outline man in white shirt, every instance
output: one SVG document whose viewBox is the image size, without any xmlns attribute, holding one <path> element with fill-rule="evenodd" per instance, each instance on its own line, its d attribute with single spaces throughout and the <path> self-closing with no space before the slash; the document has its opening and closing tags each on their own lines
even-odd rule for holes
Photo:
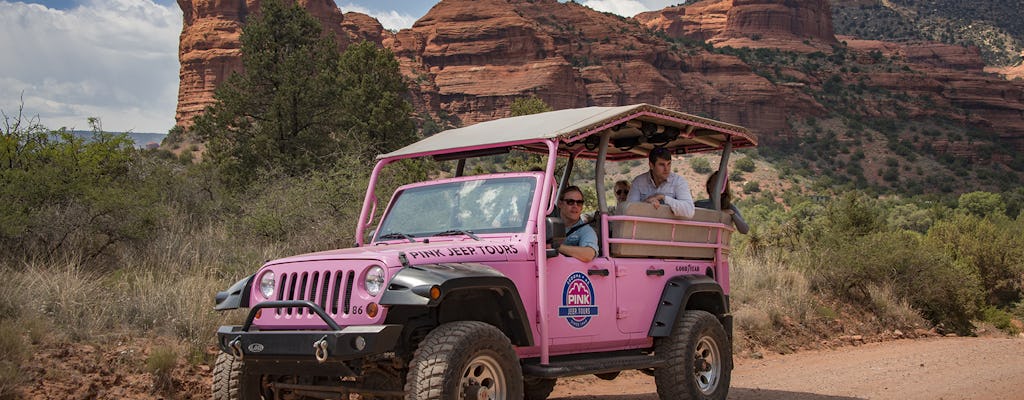
<svg viewBox="0 0 1024 400">
<path fill-rule="evenodd" d="M 671 166 L 672 157 L 670 151 L 662 147 L 656 147 L 649 153 L 649 165 L 650 171 L 636 177 L 633 182 L 627 198 L 628 202 L 648 202 L 657 210 L 662 204 L 669 206 L 675 215 L 687 218 L 692 218 L 694 214 L 694 203 L 686 179 L 676 174 L 672 173 Z"/>
</svg>

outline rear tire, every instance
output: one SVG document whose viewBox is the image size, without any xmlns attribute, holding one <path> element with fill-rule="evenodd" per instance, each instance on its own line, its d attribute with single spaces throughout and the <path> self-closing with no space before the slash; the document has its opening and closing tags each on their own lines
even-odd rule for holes
<svg viewBox="0 0 1024 400">
<path fill-rule="evenodd" d="M 711 313 L 698 310 L 687 310 L 679 315 L 669 337 L 661 338 L 656 345 L 654 353 L 668 359 L 667 365 L 654 370 L 655 381 L 660 399 L 665 400 L 687 399 L 700 400 L 726 400 L 731 379 L 732 361 L 731 345 L 721 324 Z"/>
<path fill-rule="evenodd" d="M 494 326 L 479 321 L 458 321 L 441 325 L 430 332 L 419 345 L 411 362 L 405 389 L 407 400 L 456 400 L 486 398 L 500 400 L 517 400 L 524 397 L 522 372 L 517 357 L 508 338 Z"/>
</svg>

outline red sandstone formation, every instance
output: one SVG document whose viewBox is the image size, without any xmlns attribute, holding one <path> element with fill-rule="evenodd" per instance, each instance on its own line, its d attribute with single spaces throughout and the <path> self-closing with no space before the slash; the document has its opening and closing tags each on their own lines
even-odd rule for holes
<svg viewBox="0 0 1024 400">
<path fill-rule="evenodd" d="M 248 12 L 249 6 L 243 1 L 223 2 L 207 1 L 177 0 L 183 12 L 183 28 L 180 38 L 179 54 L 180 66 L 180 81 L 176 120 L 179 126 L 189 127 L 194 117 L 201 113 L 206 106 L 212 104 L 214 90 L 232 72 L 241 68 L 239 38 L 243 19 Z"/>
<path fill-rule="evenodd" d="M 830 49 L 831 45 L 837 44 L 834 34 L 831 18 L 831 7 L 828 0 L 792 0 L 781 2 L 777 0 L 732 0 L 732 6 L 728 10 L 726 27 L 724 31 L 708 41 L 718 46 L 747 47 L 769 47 L 804 51 L 812 49 Z"/>
<path fill-rule="evenodd" d="M 348 38 L 350 43 L 354 43 L 364 40 L 373 42 L 379 44 L 387 38 L 392 36 L 390 32 L 384 29 L 380 22 L 373 18 L 367 15 L 355 12 L 348 12 L 344 14 L 344 22 L 340 25 Z"/>
<path fill-rule="evenodd" d="M 787 87 L 776 87 L 734 57 L 700 52 L 686 56 L 672 50 L 669 44 L 652 36 L 632 20 L 597 12 L 575 3 L 560 3 L 554 0 L 518 1 L 492 0 L 447 0 L 438 4 L 410 29 L 400 31 L 393 40 L 385 42 L 401 59 L 408 75 L 419 83 L 418 109 L 443 110 L 460 118 L 466 124 L 508 115 L 508 105 L 520 96 L 535 94 L 555 108 L 560 108 L 645 102 L 696 113 L 706 113 L 731 122 L 756 125 L 768 132 L 786 130 L 786 115 L 790 113 L 819 113 L 824 111 L 803 93 Z M 774 99 L 781 94 L 790 99 L 782 107 Z"/>
<path fill-rule="evenodd" d="M 726 29 L 727 15 L 732 5 L 731 1 L 713 0 L 706 0 L 692 3 L 682 6 L 669 7 L 658 11 L 654 11 L 638 14 L 634 18 L 645 26 L 657 31 L 662 31 L 674 38 L 687 38 L 700 41 L 707 41 L 720 34 Z"/>
<path fill-rule="evenodd" d="M 699 40 L 711 43 L 717 47 L 728 46 L 734 47 L 773 48 L 804 52 L 827 50 L 838 43 L 835 38 L 831 18 L 831 7 L 828 0 L 794 0 L 790 1 L 768 0 L 704 0 L 682 6 L 677 6 L 658 11 L 639 14 L 635 19 L 651 29 L 663 31 L 671 37 Z"/>
<path fill-rule="evenodd" d="M 827 76 L 814 76 L 793 68 L 781 67 L 782 73 L 795 78 L 796 82 L 773 82 L 759 75 L 737 57 L 707 52 L 699 48 L 683 48 L 650 33 L 649 28 L 660 29 L 670 36 L 706 40 L 718 46 L 774 47 L 790 51 L 831 53 L 833 46 L 846 46 L 848 55 L 864 65 L 876 62 L 871 54 L 880 53 L 897 64 L 867 75 L 846 75 L 850 83 L 864 78 L 871 85 L 929 102 L 934 106 L 908 104 L 910 116 L 938 115 L 994 128 L 1019 149 L 1024 151 L 1024 83 L 985 73 L 976 49 L 930 43 L 901 44 L 833 37 L 827 0 L 707 0 L 627 18 L 596 12 L 577 3 L 552 0 L 443 0 L 410 28 L 391 34 L 372 18 L 358 13 L 341 14 L 328 0 L 299 0 L 337 35 L 341 46 L 365 38 L 392 50 L 413 86 L 413 103 L 420 113 L 455 116 L 462 125 L 507 116 L 510 103 L 521 96 L 536 95 L 556 109 L 594 105 L 606 106 L 645 102 L 749 126 L 766 139 L 789 132 L 789 118 L 826 114 L 826 109 L 804 89 L 821 84 Z M 178 0 L 185 13 L 181 50 L 182 70 L 178 122 L 184 126 L 212 100 L 213 88 L 238 66 L 238 37 L 246 11 L 258 6 L 257 0 Z M 892 105 L 866 102 L 861 107 L 867 115 L 895 117 Z"/>
</svg>

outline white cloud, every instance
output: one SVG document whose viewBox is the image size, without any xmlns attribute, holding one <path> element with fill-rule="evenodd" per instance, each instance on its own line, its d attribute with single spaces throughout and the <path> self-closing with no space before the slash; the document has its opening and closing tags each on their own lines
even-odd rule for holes
<svg viewBox="0 0 1024 400">
<path fill-rule="evenodd" d="M 608 12 L 626 17 L 631 17 L 641 12 L 650 11 L 644 4 L 636 0 L 585 0 L 580 2 L 583 5 L 591 8 L 597 11 Z"/>
<path fill-rule="evenodd" d="M 640 13 L 650 11 L 660 10 L 667 7 L 685 3 L 684 0 L 669 1 L 661 0 L 583 0 L 579 3 L 597 11 L 608 12 L 625 17 L 632 17 Z"/>
<path fill-rule="evenodd" d="M 356 12 L 368 15 L 378 20 L 385 29 L 394 30 L 409 28 L 422 16 L 414 16 L 407 13 L 401 13 L 396 10 L 387 10 L 383 11 L 377 10 L 372 10 L 360 5 L 352 3 L 342 4 L 338 3 L 339 8 L 344 12 Z"/>
<path fill-rule="evenodd" d="M 50 9 L 40 5 L 0 1 L 0 53 L 8 60 L 0 65 L 0 108 L 9 115 L 16 113 L 23 100 L 25 117 L 39 115 L 41 124 L 52 129 L 62 127 L 87 129 L 87 117 L 100 117 L 104 130 L 164 133 L 173 126 L 177 98 L 179 67 L 177 52 L 182 20 L 181 12 L 176 5 L 163 6 L 148 0 L 91 0 L 68 10 Z"/>
</svg>

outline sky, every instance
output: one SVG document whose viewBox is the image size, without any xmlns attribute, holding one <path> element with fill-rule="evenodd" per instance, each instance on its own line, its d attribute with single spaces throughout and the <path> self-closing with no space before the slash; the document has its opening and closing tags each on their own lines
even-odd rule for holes
<svg viewBox="0 0 1024 400">
<path fill-rule="evenodd" d="M 98 118 L 104 131 L 114 132 L 165 133 L 173 127 L 179 81 L 178 42 L 182 24 L 182 13 L 175 0 L 0 0 L 0 53 L 4 58 L 0 65 L 0 130 L 5 128 L 4 117 L 10 125 L 20 113 L 23 120 L 37 119 L 38 123 L 50 129 L 62 128 L 88 130 L 88 117 Z M 334 0 L 344 12 L 361 12 L 377 18 L 385 28 L 395 30 L 409 27 L 435 4 L 437 0 Z M 597 10 L 628 16 L 677 4 L 683 0 L 578 0 L 582 4 Z"/>
</svg>

